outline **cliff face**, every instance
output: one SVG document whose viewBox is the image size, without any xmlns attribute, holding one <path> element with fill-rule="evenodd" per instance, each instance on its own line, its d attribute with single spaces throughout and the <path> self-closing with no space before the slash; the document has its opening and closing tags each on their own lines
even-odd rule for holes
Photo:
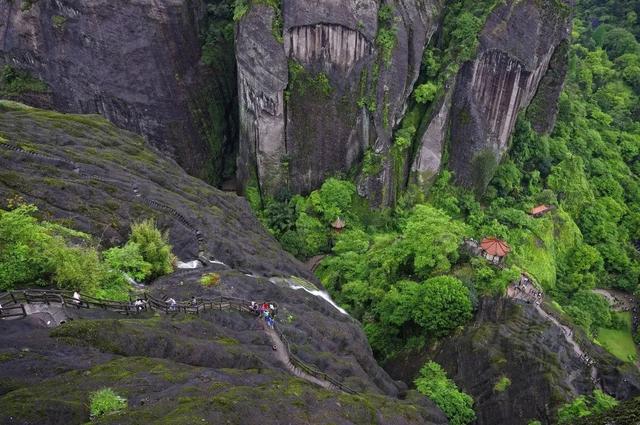
<svg viewBox="0 0 640 425">
<path fill-rule="evenodd" d="M 570 7 L 560 0 L 505 2 L 491 12 L 481 33 L 476 58 L 463 64 L 457 76 L 451 79 L 419 139 L 415 157 L 405 159 L 407 168 L 399 170 L 391 157 L 392 133 L 402 118 L 419 72 L 423 50 L 436 29 L 441 9 L 441 2 L 391 1 L 380 5 L 373 1 L 323 1 L 284 1 L 282 11 L 282 42 L 277 40 L 279 28 L 269 7 L 255 4 L 238 25 L 236 54 L 240 69 L 242 132 L 239 166 L 240 180 L 245 184 L 251 181 L 265 194 L 274 194 L 284 188 L 296 193 L 307 192 L 317 187 L 329 176 L 348 172 L 358 165 L 367 149 L 379 159 L 380 165 L 373 173 L 361 174 L 358 179 L 358 191 L 376 205 L 391 204 L 410 167 L 414 182 L 426 188 L 440 168 L 444 147 L 450 134 L 450 165 L 459 184 L 483 188 L 506 150 L 518 113 L 527 107 L 537 93 L 535 128 L 547 133 L 553 126 L 556 102 L 566 70 L 566 46 L 570 23 Z M 245 93 L 262 93 L 268 106 L 256 108 L 254 96 Z M 265 59 L 249 61 L 248 44 Z M 393 41 L 385 46 L 384 38 Z"/>
<path fill-rule="evenodd" d="M 146 0 L 127 1 L 71 0 L 41 0 L 33 2 L 17 0 L 0 2 L 0 66 L 7 64 L 18 69 L 27 71 L 47 84 L 50 90 L 49 96 L 37 98 L 27 95 L 22 97 L 36 106 L 51 107 L 61 111 L 80 113 L 99 113 L 118 126 L 143 135 L 154 145 L 173 157 L 191 174 L 212 180 L 216 177 L 207 158 L 213 156 L 219 157 L 222 153 L 207 145 L 206 138 L 217 131 L 211 123 L 215 118 L 200 97 L 200 93 L 209 89 L 212 81 L 223 80 L 225 76 L 203 68 L 200 63 L 199 21 L 204 15 L 204 1 L 168 0 L 157 2 Z M 233 96 L 233 92 L 214 90 L 213 97 Z"/>
<path fill-rule="evenodd" d="M 519 112 L 528 106 L 538 90 L 541 81 L 549 69 L 550 62 L 557 48 L 569 36 L 570 20 L 570 6 L 559 0 L 548 0 L 542 1 L 528 0 L 517 2 L 509 2 L 496 8 L 490 15 L 479 37 L 480 42 L 477 57 L 463 65 L 458 75 L 451 111 L 451 167 L 459 184 L 483 190 L 493 174 L 496 165 L 508 148 L 509 139 Z M 556 88 L 545 89 L 545 102 L 554 105 L 561 87 L 556 78 L 548 78 L 547 85 L 555 84 Z M 552 109 L 545 114 L 546 121 L 553 122 L 554 111 Z"/>
<path fill-rule="evenodd" d="M 273 15 L 266 6 L 254 5 L 238 25 L 236 50 L 239 66 L 239 84 L 249 83 L 240 97 L 241 117 L 268 116 L 271 123 L 254 130 L 252 126 L 262 120 L 241 118 L 242 127 L 240 145 L 239 171 L 257 166 L 256 182 L 264 194 L 274 194 L 280 187 L 287 187 L 294 192 L 307 192 L 319 186 L 326 177 L 348 171 L 360 160 L 365 149 L 369 147 L 379 153 L 389 151 L 392 127 L 401 119 L 405 103 L 417 78 L 423 49 L 434 29 L 439 2 L 421 2 L 410 0 L 388 2 L 390 14 L 379 20 L 379 4 L 373 0 L 361 1 L 323 0 L 319 2 L 303 1 L 283 1 L 283 39 L 281 45 L 274 35 Z M 388 197 L 389 170 L 384 170 L 382 174 L 360 184 L 363 190 L 378 198 Z M 267 60 L 254 62 L 252 67 L 243 66 L 247 61 L 246 44 L 250 44 Z M 262 108 L 259 115 L 250 96 L 242 95 L 246 93 L 262 93 L 272 108 Z M 384 50 L 375 40 L 381 31 L 386 31 L 394 41 Z M 245 174 L 239 177 L 246 184 L 252 176 Z M 273 75 L 278 84 L 269 84 Z M 260 20 L 260 32 L 255 24 Z M 281 72 L 288 67 L 288 74 Z"/>
</svg>

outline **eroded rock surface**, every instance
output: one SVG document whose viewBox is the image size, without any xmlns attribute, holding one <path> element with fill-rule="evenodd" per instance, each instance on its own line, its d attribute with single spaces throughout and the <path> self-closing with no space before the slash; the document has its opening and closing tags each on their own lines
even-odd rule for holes
<svg viewBox="0 0 640 425">
<path fill-rule="evenodd" d="M 538 89 L 540 82 L 548 71 L 550 62 L 557 48 L 569 36 L 570 20 L 569 0 L 527 0 L 509 2 L 499 6 L 491 13 L 479 38 L 480 44 L 476 58 L 464 64 L 458 75 L 451 114 L 451 157 L 450 166 L 455 173 L 457 183 L 482 191 L 491 177 L 499 160 L 508 148 L 508 143 L 519 112 L 528 106 Z M 551 90 L 544 101 L 555 104 L 559 90 Z M 552 111 L 544 116 L 549 120 L 554 120 L 553 115 Z"/>
<path fill-rule="evenodd" d="M 221 101 L 221 108 L 231 108 L 231 99 L 220 99 L 234 96 L 234 90 L 211 89 L 218 82 L 225 87 L 224 78 L 234 81 L 233 70 L 218 64 L 219 75 L 201 65 L 201 42 L 199 38 L 199 23 L 204 14 L 205 1 L 167 0 L 157 1 L 43 0 L 35 1 L 17 0 L 0 2 L 0 66 L 7 65 L 27 72 L 46 83 L 49 88 L 49 95 L 36 97 L 28 95 L 22 98 L 37 106 L 78 113 L 99 113 L 118 126 L 145 136 L 148 141 L 174 158 L 191 174 L 212 180 L 218 178 L 211 164 L 221 163 L 222 147 L 209 144 L 206 139 L 218 130 L 215 125 L 224 126 L 206 103 L 212 99 L 202 99 L 203 92 Z"/>
<path fill-rule="evenodd" d="M 257 167 L 257 176 L 241 175 L 240 179 L 246 186 L 253 176 L 263 194 L 273 194 L 284 186 L 293 192 L 302 193 L 315 189 L 329 176 L 348 171 L 361 160 L 367 146 L 381 154 L 390 148 L 392 128 L 401 118 L 409 95 L 418 76 L 423 49 L 436 28 L 436 21 L 441 2 L 405 0 L 390 2 L 392 14 L 387 22 L 380 23 L 378 19 L 379 4 L 370 0 L 337 1 L 333 0 L 311 1 L 283 1 L 283 39 L 281 45 L 274 34 L 273 15 L 265 6 L 255 5 L 239 23 L 236 50 L 240 69 L 239 84 L 249 81 L 247 92 L 257 96 L 240 95 L 241 122 L 245 128 L 240 139 L 242 168 L 253 170 L 251 163 Z M 386 168 L 381 175 L 364 179 L 360 187 L 370 195 L 374 203 L 385 203 L 392 195 L 390 170 Z M 375 41 L 381 25 L 394 32 L 394 46 L 385 55 Z M 245 67 L 246 43 L 254 46 L 258 57 L 264 56 L 267 60 L 254 62 L 252 67 Z M 253 99 L 263 93 L 267 106 L 258 114 Z M 267 116 L 268 123 L 254 131 L 255 116 Z M 277 84 L 268 84 L 266 75 L 277 70 Z M 282 77 L 282 67 L 289 68 L 288 76 Z"/>
<path fill-rule="evenodd" d="M 640 394 L 640 377 L 635 366 L 623 364 L 601 348 L 593 344 L 580 330 L 574 329 L 573 338 L 580 344 L 580 348 L 596 361 L 597 379 L 595 383 L 590 379 L 591 368 L 583 362 L 573 346 L 566 338 L 562 328 L 539 314 L 534 305 L 518 303 L 507 299 L 483 299 L 474 321 L 459 334 L 449 338 L 430 353 L 415 353 L 401 357 L 386 367 L 393 377 L 411 381 L 427 357 L 431 357 L 443 366 L 451 378 L 466 392 L 474 398 L 478 424 L 495 425 L 525 425 L 534 420 L 539 420 L 545 423 L 554 423 L 556 412 L 559 406 L 572 400 L 580 394 L 591 394 L 594 388 L 598 388 L 620 399 L 628 399 Z M 511 381 L 503 391 L 496 388 L 496 384 L 504 377 Z"/>
</svg>

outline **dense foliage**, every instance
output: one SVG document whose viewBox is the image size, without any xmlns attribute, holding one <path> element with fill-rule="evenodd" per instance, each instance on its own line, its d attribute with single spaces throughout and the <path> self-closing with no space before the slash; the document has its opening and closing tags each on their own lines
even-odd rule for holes
<svg viewBox="0 0 640 425">
<path fill-rule="evenodd" d="M 0 71 L 0 95 L 9 97 L 19 95 L 25 93 L 42 93 L 47 92 L 48 89 L 46 84 L 23 71 L 18 70 L 9 65 L 5 65 Z"/>
<path fill-rule="evenodd" d="M 475 420 L 475 413 L 473 409 L 473 400 L 470 396 L 459 390 L 453 381 L 447 378 L 446 374 L 440 365 L 434 362 L 429 362 L 424 365 L 415 381 L 415 384 L 418 391 L 427 396 L 443 411 L 452 425 L 465 425 Z"/>
<path fill-rule="evenodd" d="M 576 419 L 581 418 L 595 414 L 599 414 L 611 409 L 618 405 L 619 402 L 612 397 L 599 390 L 595 389 L 591 397 L 584 396 L 579 396 L 570 403 L 563 405 L 558 412 L 558 424 L 572 424 Z"/>
<path fill-rule="evenodd" d="M 166 243 L 166 236 L 162 236 L 152 220 L 132 225 L 132 238 L 124 247 L 107 250 L 102 256 L 89 235 L 37 218 L 37 208 L 32 205 L 20 205 L 10 210 L 0 210 L 0 290 L 5 290 L 36 285 L 43 286 L 54 286 L 61 289 L 76 290 L 102 298 L 117 299 L 127 299 L 129 286 L 122 273 L 127 273 L 136 279 L 143 280 L 172 271 L 171 247 Z"/>
</svg>

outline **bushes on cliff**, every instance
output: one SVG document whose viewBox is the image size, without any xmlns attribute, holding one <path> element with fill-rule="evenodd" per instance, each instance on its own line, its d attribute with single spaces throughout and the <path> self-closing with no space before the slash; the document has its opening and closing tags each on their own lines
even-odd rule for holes
<svg viewBox="0 0 640 425">
<path fill-rule="evenodd" d="M 120 272 L 131 273 L 134 277 L 150 276 L 151 262 L 146 261 L 145 254 L 154 261 L 163 260 L 160 264 L 166 265 L 166 250 L 170 248 L 158 230 L 149 228 L 154 222 L 148 222 L 135 226 L 134 233 L 138 243 L 130 242 L 122 248 L 116 248 L 109 250 L 103 255 L 94 247 L 90 236 L 57 224 L 41 220 L 36 217 L 38 209 L 32 205 L 21 205 L 11 210 L 0 210 L 0 291 L 36 285 L 46 286 L 53 285 L 58 288 L 79 291 L 102 298 L 117 299 L 127 299 L 129 286 Z"/>
<path fill-rule="evenodd" d="M 103 388 L 91 393 L 89 398 L 90 402 L 90 412 L 91 418 L 98 418 L 105 415 L 123 410 L 127 407 L 127 400 L 124 398 L 118 395 L 110 388 Z"/>
<path fill-rule="evenodd" d="M 474 421 L 476 417 L 473 408 L 473 401 L 472 397 L 459 390 L 455 383 L 447 377 L 445 372 L 439 364 L 430 361 L 423 366 L 414 382 L 418 391 L 430 398 L 446 415 L 451 425 L 465 425 Z"/>
<path fill-rule="evenodd" d="M 150 275 L 152 266 L 143 258 L 140 247 L 136 242 L 129 242 L 122 247 L 115 247 L 108 250 L 104 253 L 106 263 L 113 269 L 126 273 L 138 282 L 143 281 Z"/>
<path fill-rule="evenodd" d="M 131 224 L 131 232 L 130 241 L 138 246 L 143 261 L 150 265 L 150 270 L 147 276 L 149 280 L 173 272 L 173 259 L 172 248 L 168 241 L 168 234 L 160 232 L 156 226 L 155 220 L 150 219 Z"/>
<path fill-rule="evenodd" d="M 593 391 L 591 398 L 584 395 L 578 397 L 571 402 L 562 406 L 558 411 L 558 424 L 572 424 L 576 419 L 589 416 L 593 414 L 599 414 L 616 407 L 619 403 L 616 399 L 606 394 L 600 390 L 597 389 Z"/>
</svg>

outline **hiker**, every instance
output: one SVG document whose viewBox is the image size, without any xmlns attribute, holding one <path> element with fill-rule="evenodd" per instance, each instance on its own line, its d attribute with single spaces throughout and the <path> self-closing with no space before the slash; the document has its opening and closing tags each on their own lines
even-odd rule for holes
<svg viewBox="0 0 640 425">
<path fill-rule="evenodd" d="M 73 295 L 73 303 L 79 307 L 81 303 L 81 297 L 79 293 L 78 292 L 74 292 Z"/>
<path fill-rule="evenodd" d="M 175 311 L 176 309 L 176 303 L 175 299 L 171 298 L 170 298 L 166 300 L 166 303 L 169 304 L 169 310 L 171 311 Z"/>
<path fill-rule="evenodd" d="M 0 316 L 2 316 L 3 312 L 2 306 L 0 303 Z"/>
<path fill-rule="evenodd" d="M 144 309 L 144 303 L 141 299 L 137 299 L 134 303 L 134 308 L 135 306 L 136 311 L 140 312 L 141 311 Z"/>
<path fill-rule="evenodd" d="M 277 346 L 275 345 L 272 346 L 273 351 L 277 351 Z"/>
<path fill-rule="evenodd" d="M 192 306 L 197 306 L 198 302 L 197 304 L 197 300 L 195 296 L 193 296 L 191 302 Z"/>
</svg>

